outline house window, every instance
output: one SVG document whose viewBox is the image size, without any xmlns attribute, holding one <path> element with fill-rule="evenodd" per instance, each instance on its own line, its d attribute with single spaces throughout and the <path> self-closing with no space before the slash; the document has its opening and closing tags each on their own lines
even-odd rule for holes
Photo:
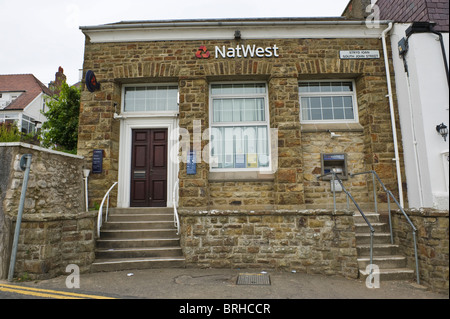
<svg viewBox="0 0 450 319">
<path fill-rule="evenodd" d="M 23 114 L 22 113 L 21 132 L 22 132 L 27 134 L 32 133 L 35 131 L 35 119 L 32 118 Z"/>
<path fill-rule="evenodd" d="M 299 95 L 301 112 L 300 113 L 300 119 L 302 123 L 332 122 L 335 123 L 358 122 L 357 106 L 354 81 L 315 81 L 299 82 Z"/>
<path fill-rule="evenodd" d="M 124 88 L 124 112 L 151 112 L 174 111 L 178 111 L 178 87 L 175 85 L 155 85 L 153 86 L 132 86 Z"/>
<path fill-rule="evenodd" d="M 18 124 L 17 123 L 19 119 L 19 114 L 17 113 L 5 113 L 7 112 L 0 114 L 0 123 L 4 123 L 13 125 L 14 123 Z"/>
<path fill-rule="evenodd" d="M 210 116 L 211 138 L 210 147 L 211 155 L 210 162 L 212 171 L 229 170 L 257 170 L 270 167 L 269 132 L 269 123 L 267 103 L 267 89 L 265 83 L 238 83 L 236 84 L 212 84 L 210 98 Z"/>
</svg>

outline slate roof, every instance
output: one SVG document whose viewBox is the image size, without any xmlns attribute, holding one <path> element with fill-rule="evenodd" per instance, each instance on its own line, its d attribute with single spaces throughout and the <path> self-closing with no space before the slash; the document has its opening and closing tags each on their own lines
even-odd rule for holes
<svg viewBox="0 0 450 319">
<path fill-rule="evenodd" d="M 53 95 L 50 89 L 48 88 L 32 74 L 17 74 L 15 75 L 0 75 L 0 93 L 13 92 L 23 92 L 20 96 L 5 108 L 2 110 L 22 110 L 30 104 L 39 94 L 44 93 L 50 96 Z"/>
</svg>

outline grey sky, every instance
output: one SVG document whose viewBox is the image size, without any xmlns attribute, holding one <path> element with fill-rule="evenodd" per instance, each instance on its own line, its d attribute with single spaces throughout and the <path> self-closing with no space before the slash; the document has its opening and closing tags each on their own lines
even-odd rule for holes
<svg viewBox="0 0 450 319">
<path fill-rule="evenodd" d="M 58 67 L 62 66 L 70 84 L 77 82 L 79 77 L 78 70 L 82 68 L 84 47 L 84 37 L 78 26 L 95 25 L 130 20 L 200 19 L 211 18 L 298 17 L 328 17 L 341 15 L 349 0 L 191 0 L 126 0 L 98 0 L 94 1 L 82 0 L 46 0 L 42 1 L 28 0 L 0 0 L 0 74 L 11 74 L 32 73 L 46 85 L 53 80 Z"/>
</svg>

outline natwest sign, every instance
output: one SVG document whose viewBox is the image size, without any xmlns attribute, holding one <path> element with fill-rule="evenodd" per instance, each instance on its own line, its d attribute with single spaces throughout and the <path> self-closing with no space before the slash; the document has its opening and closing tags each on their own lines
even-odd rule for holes
<svg viewBox="0 0 450 319">
<path fill-rule="evenodd" d="M 261 57 L 259 58 L 266 57 L 279 57 L 278 48 L 275 43 L 272 47 L 258 47 L 255 45 L 238 45 L 235 47 L 228 47 L 228 48 L 224 46 L 220 47 L 215 45 L 215 57 L 216 59 L 220 57 L 225 58 L 234 58 Z"/>
<path fill-rule="evenodd" d="M 266 57 L 268 58 L 273 57 L 279 57 L 278 47 L 274 44 L 273 46 L 265 47 L 258 47 L 255 45 L 238 45 L 235 47 L 215 46 L 215 58 L 238 58 L 257 57 L 261 58 Z M 210 57 L 210 53 L 205 46 L 201 45 L 195 54 L 197 58 L 207 59 Z"/>
</svg>

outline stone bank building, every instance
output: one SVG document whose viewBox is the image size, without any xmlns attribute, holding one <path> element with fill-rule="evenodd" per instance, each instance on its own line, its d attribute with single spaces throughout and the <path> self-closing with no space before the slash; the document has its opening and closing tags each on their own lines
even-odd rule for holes
<svg viewBox="0 0 450 319">
<path fill-rule="evenodd" d="M 317 182 L 316 177 L 337 165 L 357 198 L 363 203 L 370 201 L 368 185 L 360 178 L 348 179 L 349 173 L 374 169 L 388 186 L 398 194 L 395 157 L 396 153 L 391 122 L 384 54 L 381 36 L 387 25 L 382 24 L 377 28 L 369 28 L 364 22 L 339 19 L 301 19 L 211 20 L 126 22 L 81 28 L 86 37 L 84 72 L 92 71 L 100 85 L 96 91 L 83 90 L 80 120 L 78 154 L 84 156 L 91 167 L 94 150 L 102 150 L 101 173 L 90 175 L 90 203 L 99 202 L 110 186 L 118 181 L 112 205 L 119 207 L 172 207 L 175 183 L 180 180 L 179 207 L 206 210 L 222 209 L 247 210 L 313 209 L 331 207 L 330 183 Z"/>
<path fill-rule="evenodd" d="M 335 213 L 330 177 L 316 178 L 335 169 L 361 208 L 373 205 L 373 189 L 371 176 L 349 174 L 374 170 L 397 197 L 401 188 L 401 147 L 397 143 L 397 114 L 391 114 L 393 85 L 387 78 L 385 53 L 390 56 L 390 46 L 382 44 L 388 22 L 375 26 L 344 18 L 320 19 L 249 19 L 123 22 L 80 28 L 86 36 L 84 74 L 95 75 L 98 86 L 83 87 L 80 113 L 78 155 L 84 156 L 89 170 L 89 206 L 99 204 L 110 187 L 117 181 L 117 186 L 111 192 L 111 206 L 119 208 L 177 206 L 181 225 L 181 244 L 187 265 L 207 267 L 281 267 L 354 277 L 357 271 L 352 213 L 345 211 L 347 201 L 342 192 L 337 192 Z M 375 190 L 381 207 L 386 201 L 386 195 L 378 186 Z"/>
</svg>

